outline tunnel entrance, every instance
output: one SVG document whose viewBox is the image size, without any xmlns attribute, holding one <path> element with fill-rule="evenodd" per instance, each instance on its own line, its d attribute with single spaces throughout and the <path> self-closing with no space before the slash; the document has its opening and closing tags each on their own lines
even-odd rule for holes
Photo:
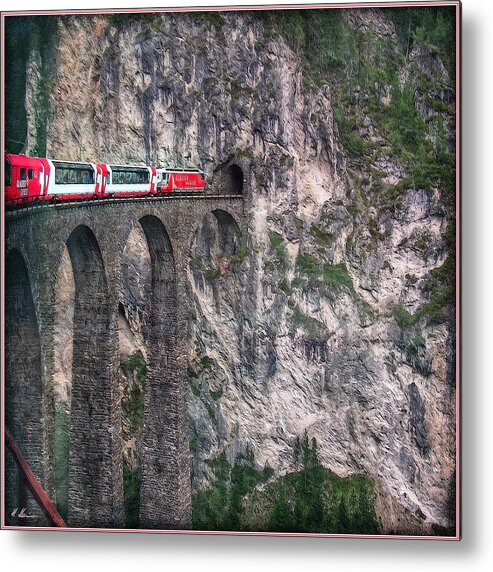
<svg viewBox="0 0 493 572">
<path fill-rule="evenodd" d="M 19 448 L 37 479 L 43 483 L 43 394 L 40 337 L 27 266 L 21 253 L 14 249 L 6 258 L 5 327 L 5 422 Z M 26 525 L 26 520 L 11 515 L 14 508 L 26 508 L 26 513 L 36 515 L 37 519 L 30 519 L 28 525 L 42 524 L 40 509 L 30 495 L 21 498 L 20 476 L 13 456 L 7 447 L 6 452 L 6 502 L 5 506 L 7 523 L 13 525 Z"/>
<path fill-rule="evenodd" d="M 229 162 L 221 165 L 215 169 L 211 186 L 212 191 L 214 194 L 225 195 L 242 195 L 244 191 L 244 173 L 242 168 L 238 164 Z"/>
<path fill-rule="evenodd" d="M 242 169 L 236 164 L 232 164 L 228 169 L 227 173 L 228 175 L 228 186 L 230 190 L 230 194 L 241 195 L 243 192 L 244 181 L 244 177 Z"/>
</svg>

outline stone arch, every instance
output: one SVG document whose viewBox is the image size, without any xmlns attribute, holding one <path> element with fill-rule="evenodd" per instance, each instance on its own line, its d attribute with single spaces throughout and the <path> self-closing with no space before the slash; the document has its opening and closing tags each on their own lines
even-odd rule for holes
<svg viewBox="0 0 493 572">
<path fill-rule="evenodd" d="M 67 245 L 64 241 L 61 256 L 55 258 L 57 264 L 56 269 L 54 295 L 53 330 L 53 372 L 52 377 L 53 399 L 53 407 L 52 448 L 54 493 L 53 498 L 59 513 L 66 522 L 67 518 L 68 504 L 69 469 L 70 412 L 71 406 L 73 334 L 75 289 L 73 270 Z"/>
<path fill-rule="evenodd" d="M 246 251 L 243 244 L 242 234 L 238 223 L 232 214 L 222 209 L 214 209 L 201 218 L 198 225 L 190 235 L 186 252 L 189 264 L 188 286 L 190 286 L 190 278 L 200 290 L 204 290 L 205 283 L 213 284 L 219 277 L 229 274 L 228 270 L 236 268 L 245 258 Z M 187 296 L 192 295 L 187 286 Z"/>
<path fill-rule="evenodd" d="M 20 450 L 38 480 L 43 484 L 43 442 L 44 436 L 43 413 L 43 389 L 40 336 L 28 269 L 24 258 L 19 250 L 14 249 L 6 256 L 5 311 L 5 422 Z M 13 509 L 25 507 L 29 513 L 34 514 L 39 518 L 41 514 L 34 500 L 28 496 L 21 495 L 21 479 L 12 454 L 6 449 L 6 523 L 11 524 L 26 524 L 26 522 L 11 516 Z M 31 520 L 28 525 L 43 524 L 42 520 Z"/>
<path fill-rule="evenodd" d="M 125 528 L 139 528 L 140 491 L 142 467 L 142 444 L 144 413 L 144 400 L 147 374 L 148 352 L 148 341 L 151 295 L 151 259 L 147 241 L 142 225 L 133 219 L 129 228 L 124 229 L 124 239 L 121 244 L 123 248 L 119 251 L 120 261 L 120 282 L 118 292 L 119 378 L 122 399 L 121 404 L 122 434 L 122 459 L 125 478 L 123 487 L 125 511 Z"/>
<path fill-rule="evenodd" d="M 238 253 L 241 245 L 241 232 L 238 224 L 234 217 L 227 211 L 220 209 L 214 209 L 212 212 L 217 222 L 218 228 L 219 245 L 225 254 L 234 255 Z"/>
<path fill-rule="evenodd" d="M 105 268 L 99 244 L 92 230 L 81 224 L 68 236 L 67 247 L 71 262 L 75 286 L 73 321 L 72 383 L 70 417 L 70 432 L 68 518 L 70 526 L 112 527 L 121 526 L 123 518 L 121 459 L 121 442 L 119 430 L 119 401 L 113 364 L 116 352 L 115 344 L 116 336 L 112 326 L 112 316 Z"/>
<path fill-rule="evenodd" d="M 147 240 L 151 262 L 151 309 L 150 313 L 147 375 L 144 396 L 144 417 L 140 504 L 140 528 L 167 529 L 187 528 L 190 523 L 190 478 L 188 456 L 188 438 L 185 421 L 185 408 L 182 369 L 179 365 L 177 357 L 180 351 L 177 273 L 172 246 L 168 233 L 160 219 L 152 215 L 146 215 L 139 220 Z"/>
</svg>

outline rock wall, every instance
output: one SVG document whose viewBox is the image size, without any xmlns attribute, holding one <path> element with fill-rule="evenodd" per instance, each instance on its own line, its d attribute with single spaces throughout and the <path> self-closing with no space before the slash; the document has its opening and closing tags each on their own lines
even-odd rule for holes
<svg viewBox="0 0 493 572">
<path fill-rule="evenodd" d="M 446 527 L 453 524 L 449 505 L 455 480 L 455 431 L 454 314 L 449 302 L 441 303 L 439 315 L 431 311 L 433 287 L 452 250 L 446 234 L 453 232 L 450 209 L 445 208 L 441 183 L 425 186 L 394 151 L 385 128 L 400 89 L 414 89 L 414 108 L 423 120 L 425 137 L 436 151 L 441 143 L 454 149 L 454 94 L 447 70 L 434 50 L 418 44 L 402 57 L 394 25 L 380 10 L 345 11 L 344 26 L 365 43 L 369 57 L 396 61 L 398 84 L 393 84 L 382 74 L 365 86 L 351 79 L 348 95 L 356 112 L 356 126 L 347 136 L 342 129 L 346 117 L 333 118 L 342 94 L 332 75 L 318 85 L 310 85 L 302 56 L 261 17 L 249 13 L 163 14 L 132 16 L 63 16 L 57 23 L 58 40 L 50 71 L 47 157 L 125 163 L 192 164 L 204 167 L 210 184 L 215 170 L 233 159 L 242 160 L 249 178 L 245 193 L 249 224 L 246 252 L 225 253 L 215 217 L 205 220 L 191 247 L 189 275 L 189 378 L 188 409 L 193 455 L 194 489 L 205 487 L 212 477 L 210 461 L 225 451 L 230 462 L 249 448 L 259 468 L 269 464 L 277 476 L 293 470 L 292 443 L 305 432 L 317 439 L 322 463 L 340 476 L 364 473 L 377 483 L 377 505 L 382 531 L 427 532 L 435 524 Z M 36 95 L 40 80 L 34 50 L 27 69 L 28 149 L 36 144 Z M 125 301 L 126 323 L 145 350 L 142 321 L 128 319 L 129 300 Z M 135 267 L 143 253 L 129 246 L 127 261 Z M 369 98 L 376 101 L 378 114 L 368 107 Z"/>
</svg>

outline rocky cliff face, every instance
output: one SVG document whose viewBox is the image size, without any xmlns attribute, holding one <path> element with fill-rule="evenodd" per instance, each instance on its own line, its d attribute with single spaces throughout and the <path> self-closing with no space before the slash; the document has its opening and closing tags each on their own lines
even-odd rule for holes
<svg viewBox="0 0 493 572">
<path fill-rule="evenodd" d="M 452 211 L 443 179 L 423 180 L 428 162 L 409 159 L 413 139 L 404 139 L 414 120 L 427 156 L 450 153 L 454 146 L 453 83 L 436 50 L 416 43 L 403 53 L 393 23 L 382 11 L 347 11 L 338 23 L 354 40 L 363 70 L 341 66 L 320 81 L 311 81 L 302 52 L 278 33 L 271 20 L 246 13 L 172 14 L 125 16 L 66 16 L 57 21 L 57 46 L 46 66 L 50 80 L 45 127 L 48 157 L 110 162 L 201 165 L 210 177 L 219 166 L 236 157 L 247 166 L 249 186 L 244 192 L 249 214 L 249 231 L 243 251 L 233 259 L 221 250 L 213 220 L 204 220 L 191 251 L 188 398 L 195 489 L 203 488 L 214 478 L 210 462 L 224 452 L 230 464 L 249 449 L 258 467 L 270 466 L 275 478 L 293 470 L 293 444 L 304 432 L 317 440 L 322 464 L 340 476 L 365 473 L 376 483 L 376 507 L 382 531 L 427 532 L 434 525 L 450 526 L 455 464 L 455 332 L 450 286 Z M 122 302 L 122 353 L 125 359 L 139 349 L 145 357 L 145 283 L 149 279 L 143 237 L 135 235 L 127 246 L 128 281 Z M 40 52 L 34 49 L 27 63 L 28 149 L 39 143 Z M 405 107 L 408 90 L 413 105 Z M 395 118 L 409 118 L 396 127 Z"/>
</svg>

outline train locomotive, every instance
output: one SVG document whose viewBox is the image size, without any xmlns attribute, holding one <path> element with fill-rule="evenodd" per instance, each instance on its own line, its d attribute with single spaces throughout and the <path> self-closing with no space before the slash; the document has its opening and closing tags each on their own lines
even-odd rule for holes
<svg viewBox="0 0 493 572">
<path fill-rule="evenodd" d="M 176 168 L 162 169 L 151 166 L 123 165 L 100 163 L 73 162 L 42 158 L 32 158 L 21 154 L 17 155 L 5 153 L 5 205 L 10 207 L 43 201 L 56 202 L 93 199 L 122 198 L 149 196 L 161 196 L 167 193 L 191 193 L 202 192 L 205 187 L 205 174 L 201 169 Z"/>
</svg>

